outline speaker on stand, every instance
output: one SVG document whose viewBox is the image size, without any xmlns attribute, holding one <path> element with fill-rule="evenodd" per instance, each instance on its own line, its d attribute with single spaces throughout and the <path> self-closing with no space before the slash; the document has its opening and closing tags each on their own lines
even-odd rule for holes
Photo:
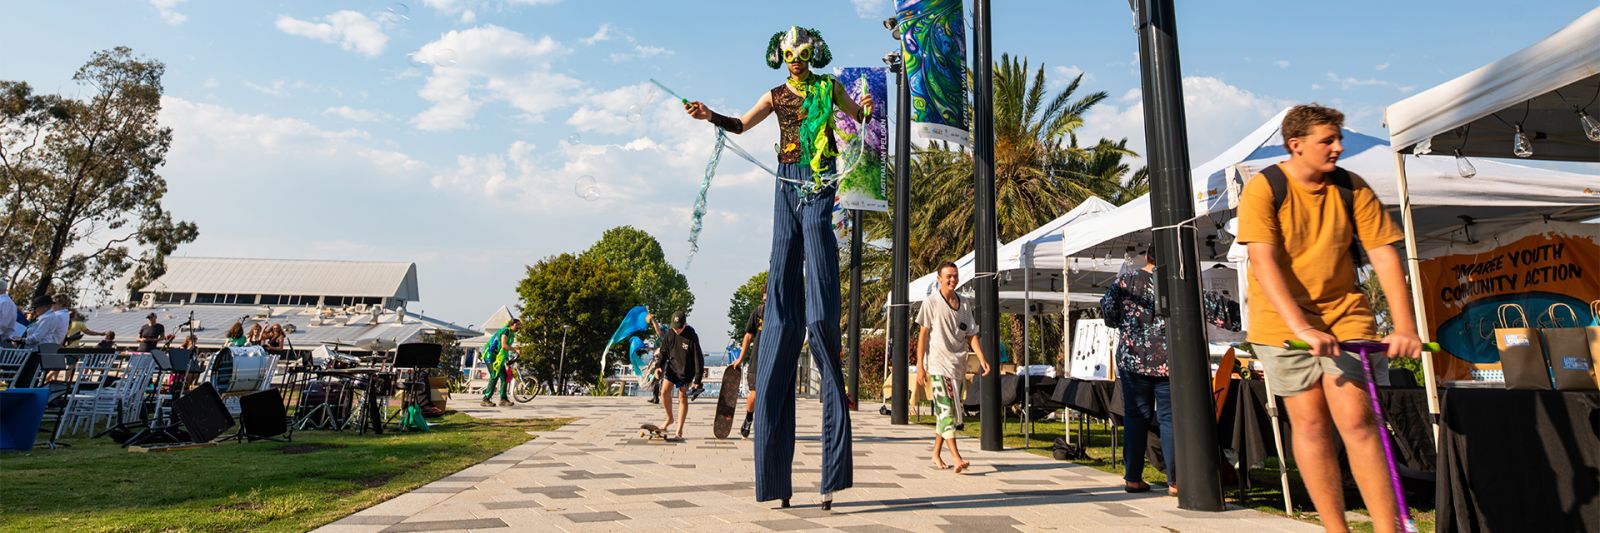
<svg viewBox="0 0 1600 533">
<path fill-rule="evenodd" d="M 206 382 L 187 394 L 173 400 L 173 412 L 190 435 L 193 442 L 202 443 L 209 442 L 220 436 L 236 423 L 212 383 Z"/>
</svg>

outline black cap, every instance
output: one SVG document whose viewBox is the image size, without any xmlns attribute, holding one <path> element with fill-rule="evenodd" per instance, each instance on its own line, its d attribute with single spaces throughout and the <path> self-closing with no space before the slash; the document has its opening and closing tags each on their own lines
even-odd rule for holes
<svg viewBox="0 0 1600 533">
<path fill-rule="evenodd" d="M 31 303 L 32 303 L 31 308 L 47 307 L 54 305 L 54 299 L 48 295 L 41 295 L 41 296 L 34 298 Z"/>
<path fill-rule="evenodd" d="M 684 327 L 686 322 L 686 314 L 682 311 L 675 311 L 671 316 L 671 327 L 675 329 Z"/>
</svg>

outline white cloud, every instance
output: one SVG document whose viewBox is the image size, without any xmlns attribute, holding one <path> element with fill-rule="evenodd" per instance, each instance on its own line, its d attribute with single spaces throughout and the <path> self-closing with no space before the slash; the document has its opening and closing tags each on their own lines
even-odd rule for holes
<svg viewBox="0 0 1600 533">
<path fill-rule="evenodd" d="M 888 13 L 892 12 L 892 4 L 890 0 L 851 0 L 857 15 L 864 19 L 878 20 L 886 17 Z"/>
<path fill-rule="evenodd" d="M 1386 70 L 1390 66 L 1390 62 L 1385 62 L 1375 66 L 1375 70 L 1382 71 Z"/>
<path fill-rule="evenodd" d="M 369 132 L 355 128 L 339 130 L 325 129 L 299 119 L 238 112 L 220 105 L 194 102 L 176 97 L 163 97 L 161 122 L 174 129 L 173 160 L 180 158 L 202 158 L 225 164 L 232 153 L 247 153 L 274 156 L 292 155 L 296 157 L 315 158 L 330 157 L 364 162 L 374 170 L 386 173 L 416 173 L 427 169 L 424 164 L 402 153 L 374 145 Z"/>
<path fill-rule="evenodd" d="M 594 34 L 580 40 L 583 44 L 591 46 L 597 43 L 612 40 L 613 36 L 614 27 L 608 23 L 604 23 L 599 26 Z"/>
<path fill-rule="evenodd" d="M 632 50 L 628 52 L 612 53 L 609 59 L 614 63 L 618 63 L 638 59 L 646 59 L 672 55 L 674 51 L 660 47 L 634 44 Z"/>
<path fill-rule="evenodd" d="M 1394 82 L 1375 78 L 1369 78 L 1363 79 L 1350 76 L 1342 76 L 1334 72 L 1330 71 L 1326 74 L 1328 81 L 1337 83 L 1342 90 L 1349 90 L 1361 87 L 1379 87 L 1392 88 L 1400 92 L 1409 92 L 1415 87 L 1410 85 L 1401 85 Z"/>
<path fill-rule="evenodd" d="M 475 11 L 469 9 L 464 11 L 459 18 L 459 22 L 462 24 L 475 24 L 477 20 L 477 16 Z"/>
<path fill-rule="evenodd" d="M 176 11 L 177 5 L 187 0 L 149 0 L 150 5 L 156 9 L 163 21 L 170 25 L 177 25 L 183 23 L 188 17 Z"/>
<path fill-rule="evenodd" d="M 209 77 L 203 82 L 202 87 L 208 89 L 214 89 L 220 86 L 220 82 L 214 77 Z"/>
<path fill-rule="evenodd" d="M 1282 69 L 1288 69 L 1291 65 L 1290 61 L 1286 60 L 1276 60 L 1275 65 Z"/>
<path fill-rule="evenodd" d="M 324 110 L 323 114 L 337 117 L 356 122 L 370 122 L 389 121 L 395 118 L 391 115 L 384 112 L 365 109 L 354 108 L 347 106 L 340 106 L 336 107 L 330 107 Z"/>
<path fill-rule="evenodd" d="M 378 21 L 358 12 L 347 10 L 341 10 L 322 18 L 326 22 L 315 22 L 305 21 L 286 16 L 280 16 L 274 24 L 279 30 L 292 35 L 305 37 L 324 42 L 339 44 L 342 49 L 355 52 L 368 57 L 376 57 L 381 53 L 388 40 Z"/>
<path fill-rule="evenodd" d="M 1213 77 L 1184 77 L 1183 82 L 1185 109 L 1191 163 L 1198 164 L 1215 156 L 1293 102 L 1256 94 Z M 1140 92 L 1136 89 L 1127 92 L 1118 100 L 1122 105 L 1103 102 L 1090 111 L 1085 118 L 1085 126 L 1078 131 L 1079 143 L 1086 145 L 1103 138 L 1116 139 L 1127 138 L 1129 147 L 1141 155 L 1145 155 L 1144 118 Z"/>
<path fill-rule="evenodd" d="M 460 31 L 451 31 L 420 48 L 412 57 L 432 64 L 427 80 L 418 94 L 432 105 L 411 120 L 418 129 L 435 131 L 465 128 L 483 105 L 492 102 L 503 102 L 522 112 L 521 118 L 533 122 L 542 122 L 545 113 L 569 104 L 582 87 L 582 82 L 550 69 L 551 59 L 568 51 L 549 36 L 532 39 L 517 32 L 492 25 Z"/>
<path fill-rule="evenodd" d="M 321 94 L 331 94 L 335 96 L 343 96 L 342 90 L 300 80 L 289 81 L 279 80 L 274 80 L 269 84 L 260 84 L 248 81 L 244 82 L 245 87 L 270 96 L 281 97 L 292 96 L 297 93 L 307 92 Z"/>
</svg>

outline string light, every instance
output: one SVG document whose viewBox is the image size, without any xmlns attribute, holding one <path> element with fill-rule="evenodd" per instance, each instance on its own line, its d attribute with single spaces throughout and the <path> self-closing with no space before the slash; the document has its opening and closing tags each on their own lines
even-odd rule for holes
<svg viewBox="0 0 1600 533">
<path fill-rule="evenodd" d="M 1513 144 L 1512 151 L 1515 156 L 1522 158 L 1528 158 L 1533 156 L 1533 150 L 1530 141 L 1525 133 L 1523 132 L 1521 122 L 1515 125 L 1515 132 L 1513 138 Z"/>
<path fill-rule="evenodd" d="M 1474 165 L 1462 154 L 1458 147 L 1454 152 L 1456 164 L 1460 177 L 1469 179 L 1474 177 L 1477 172 Z"/>
<path fill-rule="evenodd" d="M 1584 110 L 1580 109 L 1577 112 L 1580 120 L 1580 124 L 1587 138 L 1592 141 L 1596 142 L 1600 142 L 1600 121 L 1589 115 Z"/>
</svg>

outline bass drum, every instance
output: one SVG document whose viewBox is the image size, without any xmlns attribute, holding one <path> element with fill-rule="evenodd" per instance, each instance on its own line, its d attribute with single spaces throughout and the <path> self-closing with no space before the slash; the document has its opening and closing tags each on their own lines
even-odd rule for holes
<svg viewBox="0 0 1600 533">
<path fill-rule="evenodd" d="M 221 350 L 215 355 L 212 364 L 211 383 L 219 393 L 242 392 L 252 392 L 262 389 L 269 376 L 272 359 L 260 346 L 228 347 Z"/>
</svg>

